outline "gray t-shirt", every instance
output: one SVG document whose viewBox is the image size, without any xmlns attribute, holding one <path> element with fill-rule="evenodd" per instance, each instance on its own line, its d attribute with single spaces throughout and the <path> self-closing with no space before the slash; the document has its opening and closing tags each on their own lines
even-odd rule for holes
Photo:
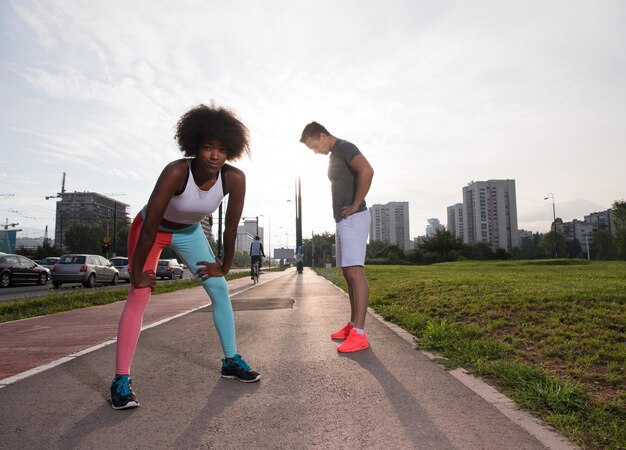
<svg viewBox="0 0 626 450">
<path fill-rule="evenodd" d="M 357 181 L 357 172 L 352 169 L 350 163 L 354 157 L 362 154 L 355 145 L 347 141 L 338 138 L 332 149 L 329 160 L 328 177 L 331 182 L 331 186 L 333 213 L 335 221 L 339 222 L 343 219 L 341 215 L 341 207 L 353 204 L 356 189 Z M 357 212 L 367 210 L 365 199 L 361 203 Z"/>
</svg>

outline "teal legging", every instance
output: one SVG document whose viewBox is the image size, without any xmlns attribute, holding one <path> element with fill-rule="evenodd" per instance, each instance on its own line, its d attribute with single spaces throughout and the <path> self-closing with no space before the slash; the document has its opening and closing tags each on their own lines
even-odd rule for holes
<svg viewBox="0 0 626 450">
<path fill-rule="evenodd" d="M 202 261 L 215 262 L 215 257 L 207 240 L 199 224 L 195 224 L 181 230 L 160 229 L 157 233 L 156 239 L 149 253 L 143 270 L 156 270 L 159 257 L 164 248 L 172 247 L 194 275 L 199 266 L 195 263 Z M 126 303 L 119 322 L 117 342 L 116 365 L 116 374 L 130 374 L 130 368 L 140 334 L 144 312 L 151 295 L 151 288 L 136 288 L 131 285 Z M 237 352 L 233 313 L 228 290 L 228 284 L 223 277 L 212 277 L 200 282 L 211 299 L 213 320 L 218 333 L 223 351 L 226 358 L 233 357 Z M 132 259 L 143 222 L 143 217 L 141 211 L 133 221 L 129 232 L 128 243 L 129 267 L 132 267 Z"/>
</svg>

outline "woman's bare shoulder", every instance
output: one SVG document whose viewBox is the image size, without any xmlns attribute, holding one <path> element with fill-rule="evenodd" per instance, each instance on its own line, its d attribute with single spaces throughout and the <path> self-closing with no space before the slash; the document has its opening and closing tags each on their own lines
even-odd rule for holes
<svg viewBox="0 0 626 450">
<path fill-rule="evenodd" d="M 224 164 L 222 171 L 226 179 L 231 178 L 241 180 L 239 179 L 244 179 L 245 181 L 245 173 L 241 170 L 240 169 L 228 164 Z"/>
<path fill-rule="evenodd" d="M 183 159 L 176 160 L 169 163 L 165 166 L 162 172 L 170 175 L 180 175 L 184 174 L 186 176 L 187 171 L 189 170 L 189 166 L 186 158 L 181 158 Z"/>
</svg>

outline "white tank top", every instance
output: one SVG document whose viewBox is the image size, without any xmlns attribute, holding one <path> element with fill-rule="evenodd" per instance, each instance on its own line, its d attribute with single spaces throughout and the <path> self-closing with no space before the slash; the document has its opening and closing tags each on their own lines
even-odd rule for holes
<svg viewBox="0 0 626 450">
<path fill-rule="evenodd" d="M 214 185 L 207 191 L 201 190 L 195 183 L 191 169 L 191 164 L 192 158 L 187 160 L 189 170 L 187 183 L 183 192 L 179 195 L 173 196 L 170 201 L 164 214 L 164 218 L 169 221 L 181 224 L 192 224 L 199 223 L 206 216 L 214 212 L 217 208 L 224 197 L 224 191 L 221 174 L 222 170 L 218 173 L 218 177 Z"/>
</svg>

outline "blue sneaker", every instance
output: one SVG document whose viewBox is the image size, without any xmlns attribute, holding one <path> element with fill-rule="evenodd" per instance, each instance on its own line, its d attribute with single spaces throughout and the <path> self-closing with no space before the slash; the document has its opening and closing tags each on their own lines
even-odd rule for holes
<svg viewBox="0 0 626 450">
<path fill-rule="evenodd" d="M 110 391 L 111 389 L 111 404 L 112 408 L 117 410 L 133 408 L 140 406 L 136 395 L 132 390 L 131 386 L 132 382 L 128 375 L 116 375 L 111 384 Z"/>
<path fill-rule="evenodd" d="M 224 358 L 222 362 L 221 376 L 225 378 L 233 378 L 239 381 L 249 383 L 258 381 L 261 377 L 260 374 L 252 370 L 250 366 L 243 360 L 239 354 L 237 354 L 227 362 Z"/>
</svg>

